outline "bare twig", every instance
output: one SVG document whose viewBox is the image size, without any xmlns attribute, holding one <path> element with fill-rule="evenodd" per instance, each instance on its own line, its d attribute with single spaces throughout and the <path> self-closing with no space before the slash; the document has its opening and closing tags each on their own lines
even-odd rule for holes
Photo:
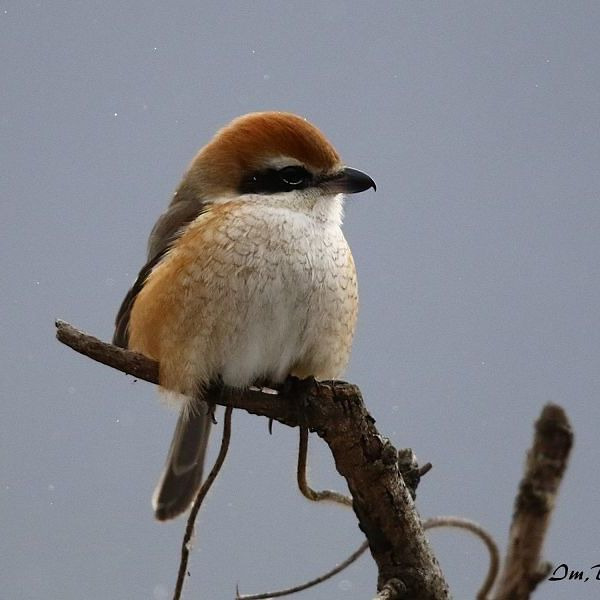
<svg viewBox="0 0 600 600">
<path fill-rule="evenodd" d="M 311 501 L 330 501 L 338 503 L 346 507 L 352 507 L 352 499 L 337 492 L 328 490 L 317 491 L 310 487 L 306 473 L 309 430 L 305 427 L 300 427 L 297 473 L 298 486 L 302 494 Z M 237 590 L 236 600 L 258 600 L 286 596 L 305 590 L 329 579 L 342 571 L 358 559 L 368 548 L 368 542 L 364 541 L 360 547 L 345 560 L 329 571 L 300 585 L 280 590 L 249 595 L 240 595 Z"/>
<path fill-rule="evenodd" d="M 309 430 L 305 427 L 300 427 L 297 473 L 297 480 L 298 486 L 302 494 L 308 499 L 315 502 L 322 501 L 331 501 L 347 507 L 352 507 L 352 499 L 340 493 L 330 490 L 326 490 L 318 491 L 311 488 L 307 480 L 307 458 Z"/>
<path fill-rule="evenodd" d="M 473 521 L 459 517 L 451 516 L 438 516 L 426 520 L 423 524 L 424 530 L 440 527 L 451 527 L 464 529 L 472 533 L 481 539 L 488 549 L 490 560 L 486 578 L 476 596 L 477 600 L 486 600 L 491 590 L 498 575 L 500 562 L 498 546 L 492 536 L 482 527 L 477 523 Z"/>
<path fill-rule="evenodd" d="M 192 536 L 193 536 L 196 517 L 204 499 L 210 488 L 218 475 L 225 460 L 229 446 L 231 434 L 231 420 L 233 408 L 227 407 L 225 411 L 222 440 L 219 453 L 211 471 L 199 490 L 189 515 L 183 540 L 181 550 L 181 556 L 178 574 L 173 600 L 180 600 L 186 573 Z"/>
<path fill-rule="evenodd" d="M 347 507 L 352 507 L 352 499 L 337 492 L 328 490 L 316 491 L 309 484 L 307 480 L 307 458 L 309 430 L 304 427 L 300 427 L 297 475 L 298 486 L 302 494 L 311 501 L 332 501 Z M 326 573 L 301 585 L 277 591 L 257 594 L 240 596 L 238 591 L 237 600 L 257 600 L 288 595 L 304 590 L 323 582 L 337 574 L 349 566 L 363 554 L 368 548 L 368 542 L 364 542 L 357 550 L 344 561 L 334 568 Z M 408 472 L 411 468 L 416 471 L 417 479 L 431 469 L 431 463 L 428 463 L 419 469 L 416 463 L 416 458 L 410 449 L 399 452 L 399 464 L 401 471 L 404 466 Z M 396 588 L 388 582 L 380 593 L 381 597 L 388 597 Z M 442 522 L 438 522 L 434 519 L 429 519 L 423 525 L 424 529 L 431 527 L 442 526 Z M 410 453 L 410 460 L 406 466 L 401 462 Z"/>
<path fill-rule="evenodd" d="M 390 442 L 379 433 L 372 418 L 365 407 L 358 387 L 344 382 L 326 382 L 304 381 L 298 389 L 275 396 L 252 390 L 208 389 L 206 398 L 208 402 L 238 408 L 273 419 L 290 426 L 305 426 L 316 432 L 328 445 L 333 455 L 338 472 L 346 479 L 353 501 L 353 508 L 359 522 L 359 526 L 368 539 L 371 553 L 378 567 L 378 589 L 382 589 L 388 582 L 398 580 L 406 590 L 406 596 L 414 600 L 440 600 L 448 598 L 448 588 L 438 564 L 425 537 L 420 520 L 409 491 L 399 472 L 397 451 Z M 103 343 L 61 322 L 56 325 L 58 338 L 76 350 L 108 365 L 155 383 L 157 382 L 158 365 L 153 361 Z"/>
<path fill-rule="evenodd" d="M 549 568 L 541 560 L 541 551 L 561 481 L 567 465 L 574 438 L 572 429 L 565 412 L 560 406 L 549 404 L 544 407 L 536 423 L 533 447 L 528 451 L 524 476 L 520 483 L 510 530 L 507 556 L 499 583 L 494 595 L 494 600 L 526 600 L 537 585 L 547 574 Z"/>
<path fill-rule="evenodd" d="M 158 384 L 158 363 L 141 354 L 124 349 L 104 342 L 75 328 L 67 322 L 57 319 L 55 323 L 56 327 L 56 336 L 59 341 L 80 353 L 96 361 L 148 382 Z"/>
<path fill-rule="evenodd" d="M 410 598 L 406 594 L 407 590 L 402 581 L 395 579 L 391 579 L 382 586 L 374 600 L 400 600 L 403 598 Z"/>
<path fill-rule="evenodd" d="M 259 600 L 285 596 L 305 590 L 329 579 L 345 569 L 359 558 L 365 551 L 368 547 L 368 542 L 365 541 L 355 552 L 342 562 L 332 569 L 322 575 L 300 585 L 293 587 L 276 591 L 249 595 L 239 595 L 239 590 L 236 595 L 236 600 Z"/>
</svg>

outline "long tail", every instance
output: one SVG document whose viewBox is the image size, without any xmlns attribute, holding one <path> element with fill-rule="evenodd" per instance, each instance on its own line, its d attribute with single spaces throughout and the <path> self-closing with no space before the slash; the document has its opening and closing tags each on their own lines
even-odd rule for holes
<svg viewBox="0 0 600 600">
<path fill-rule="evenodd" d="M 162 521 L 172 519 L 188 509 L 194 499 L 201 484 L 206 451 L 212 420 L 212 416 L 206 404 L 202 402 L 192 414 L 181 412 L 176 427 L 169 451 L 165 468 L 153 495 L 152 503 L 156 518 Z"/>
</svg>

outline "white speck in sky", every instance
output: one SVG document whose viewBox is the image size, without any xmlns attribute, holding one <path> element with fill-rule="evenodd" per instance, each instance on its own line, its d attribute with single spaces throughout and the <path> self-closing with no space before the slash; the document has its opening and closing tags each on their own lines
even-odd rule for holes
<svg viewBox="0 0 600 600">
<path fill-rule="evenodd" d="M 118 115 L 118 114 L 116 111 L 114 114 L 114 117 L 117 117 Z"/>
<path fill-rule="evenodd" d="M 168 591 L 166 587 L 162 585 L 159 584 L 154 587 L 153 591 L 153 595 L 155 600 L 166 600 L 168 597 Z"/>
</svg>

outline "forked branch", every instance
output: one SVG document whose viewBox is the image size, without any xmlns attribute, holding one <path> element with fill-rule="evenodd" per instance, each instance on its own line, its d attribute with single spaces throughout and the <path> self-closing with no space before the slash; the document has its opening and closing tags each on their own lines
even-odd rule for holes
<svg viewBox="0 0 600 600">
<path fill-rule="evenodd" d="M 417 480 L 429 466 L 407 471 L 406 459 L 376 429 L 374 420 L 367 411 L 357 386 L 340 381 L 320 382 L 305 380 L 275 395 L 254 388 L 235 390 L 218 387 L 209 390 L 205 399 L 210 403 L 241 409 L 272 419 L 289 426 L 306 428 L 317 433 L 328 445 L 334 457 L 337 470 L 346 480 L 351 495 L 353 508 L 378 568 L 377 600 L 439 600 L 449 598 L 449 591 L 438 564 L 424 536 L 424 528 L 414 506 L 410 488 L 405 482 L 412 471 Z M 533 446 L 528 454 L 525 474 L 520 486 L 511 527 L 508 553 L 497 589 L 492 595 L 493 600 L 527 600 L 535 587 L 547 574 L 547 567 L 541 561 L 541 549 L 573 442 L 573 433 L 563 408 L 547 404 L 537 422 Z M 138 378 L 158 384 L 158 363 L 140 355 L 105 343 L 74 328 L 65 322 L 57 321 L 57 338 L 75 350 L 95 360 Z M 479 597 L 484 598 L 497 565 L 497 552 L 488 544 L 491 554 L 490 574 Z M 300 488 L 310 496 L 318 493 L 310 489 L 303 472 L 299 476 Z M 348 502 L 341 496 L 327 498 L 343 503 Z M 441 524 L 432 521 L 425 524 L 426 529 Z"/>
<path fill-rule="evenodd" d="M 277 395 L 267 394 L 257 389 L 237 390 L 217 388 L 209 390 L 205 399 L 210 403 L 237 408 L 275 420 L 292 427 L 301 426 L 316 432 L 328 445 L 333 455 L 338 472 L 345 478 L 353 500 L 353 508 L 378 568 L 377 589 L 383 591 L 389 599 L 404 597 L 416 600 L 440 600 L 449 598 L 448 588 L 438 564 L 427 541 L 409 489 L 400 474 L 398 452 L 388 440 L 380 435 L 371 416 L 366 409 L 357 386 L 340 381 L 324 382 L 306 380 Z M 97 361 L 152 383 L 158 383 L 158 364 L 144 356 L 114 347 L 59 321 L 57 325 L 57 338 L 75 350 Z"/>
</svg>

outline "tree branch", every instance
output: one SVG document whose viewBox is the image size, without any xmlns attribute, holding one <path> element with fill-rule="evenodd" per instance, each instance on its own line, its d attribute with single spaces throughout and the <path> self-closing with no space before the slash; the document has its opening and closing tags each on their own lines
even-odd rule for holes
<svg viewBox="0 0 600 600">
<path fill-rule="evenodd" d="M 129 351 L 102 341 L 76 328 L 64 321 L 57 319 L 55 322 L 57 339 L 74 350 L 96 361 L 148 382 L 158 384 L 158 363 L 141 354 Z"/>
<path fill-rule="evenodd" d="M 509 537 L 509 545 L 507 556 L 497 590 L 494 595 L 494 600 L 527 600 L 538 583 L 547 576 L 549 570 L 548 565 L 541 562 L 541 554 L 544 538 L 547 531 L 561 481 L 566 468 L 574 437 L 570 423 L 564 411 L 560 406 L 549 404 L 544 407 L 540 416 L 536 423 L 533 445 L 527 455 L 525 473 L 519 487 Z"/>
<path fill-rule="evenodd" d="M 208 390 L 206 400 L 212 403 L 238 408 L 276 420 L 291 427 L 304 426 L 317 433 L 328 445 L 334 457 L 337 470 L 346 480 L 353 499 L 353 508 L 358 518 L 360 528 L 367 537 L 372 555 L 378 567 L 378 588 L 391 600 L 401 596 L 415 600 L 441 600 L 449 597 L 448 587 L 427 541 L 410 493 L 400 474 L 398 463 L 398 453 L 389 440 L 381 436 L 375 426 L 375 421 L 367 411 L 357 386 L 340 381 L 320 382 L 305 379 L 288 392 L 272 395 L 253 389 L 240 390 L 217 388 Z M 158 383 L 158 364 L 144 356 L 118 348 L 87 335 L 64 322 L 57 321 L 57 338 L 75 350 L 97 361 L 152 383 Z"/>
</svg>

